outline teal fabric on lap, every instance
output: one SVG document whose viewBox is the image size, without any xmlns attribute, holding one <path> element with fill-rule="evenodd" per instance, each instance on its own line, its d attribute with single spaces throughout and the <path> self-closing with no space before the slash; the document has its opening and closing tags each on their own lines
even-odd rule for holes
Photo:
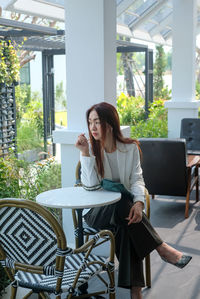
<svg viewBox="0 0 200 299">
<path fill-rule="evenodd" d="M 134 195 L 125 188 L 124 185 L 118 182 L 115 182 L 111 180 L 107 179 L 103 179 L 101 182 L 101 184 L 102 188 L 108 191 L 119 192 L 123 195 L 129 197 L 132 201 L 134 197 Z"/>
<path fill-rule="evenodd" d="M 116 203 L 104 206 L 92 208 L 89 211 L 84 217 L 85 220 L 88 225 L 96 229 L 111 229 L 115 227 L 115 219 L 114 221 L 115 208 L 116 206 L 119 202 Z M 133 202 L 133 198 L 134 196 L 125 188 L 123 184 L 106 179 L 103 179 L 100 184 L 103 189 L 107 191 L 117 192 L 121 193 L 121 200 L 125 198 L 125 200 Z"/>
</svg>

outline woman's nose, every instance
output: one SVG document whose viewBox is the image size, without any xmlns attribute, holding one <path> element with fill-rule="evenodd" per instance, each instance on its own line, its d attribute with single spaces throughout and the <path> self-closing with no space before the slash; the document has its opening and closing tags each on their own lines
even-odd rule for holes
<svg viewBox="0 0 200 299">
<path fill-rule="evenodd" d="M 92 130 L 96 130 L 96 126 L 94 122 L 93 124 L 92 122 L 91 127 Z"/>
</svg>

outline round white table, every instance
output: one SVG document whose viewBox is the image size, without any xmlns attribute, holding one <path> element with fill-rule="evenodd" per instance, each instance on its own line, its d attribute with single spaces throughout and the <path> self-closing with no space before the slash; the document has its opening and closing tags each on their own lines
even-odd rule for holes
<svg viewBox="0 0 200 299">
<path fill-rule="evenodd" d="M 108 191 L 101 189 L 94 191 L 87 191 L 81 187 L 67 187 L 63 188 L 55 189 L 47 191 L 40 194 L 36 197 L 36 202 L 44 206 L 48 207 L 57 208 L 62 208 L 60 209 L 67 208 L 76 209 L 78 214 L 78 241 L 80 247 L 83 243 L 83 234 L 82 217 L 82 213 L 83 209 L 107 205 L 112 204 L 120 200 L 121 196 L 121 193 Z"/>
</svg>

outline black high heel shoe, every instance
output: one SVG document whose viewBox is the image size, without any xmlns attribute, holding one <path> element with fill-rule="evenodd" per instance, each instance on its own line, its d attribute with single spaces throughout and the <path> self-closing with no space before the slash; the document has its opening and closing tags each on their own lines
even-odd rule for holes
<svg viewBox="0 0 200 299">
<path fill-rule="evenodd" d="M 180 258 L 178 262 L 174 263 L 173 263 L 169 261 L 163 257 L 161 257 L 164 261 L 173 265 L 181 269 L 185 267 L 190 261 L 192 258 L 193 257 L 189 256 L 183 254 L 181 258 Z"/>
</svg>

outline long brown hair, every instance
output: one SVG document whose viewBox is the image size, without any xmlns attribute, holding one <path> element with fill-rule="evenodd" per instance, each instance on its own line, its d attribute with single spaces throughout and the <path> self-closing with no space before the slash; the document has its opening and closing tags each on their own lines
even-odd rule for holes
<svg viewBox="0 0 200 299">
<path fill-rule="evenodd" d="M 139 148 L 139 142 L 136 140 L 131 138 L 127 138 L 122 135 L 120 128 L 120 122 L 118 113 L 115 107 L 112 105 L 106 102 L 101 102 L 99 103 L 92 106 L 92 107 L 87 110 L 86 115 L 89 133 L 89 135 L 92 151 L 94 155 L 96 158 L 96 162 L 98 170 L 98 173 L 102 176 L 100 177 L 104 177 L 103 156 L 103 152 L 106 135 L 106 131 L 107 125 L 108 123 L 112 128 L 113 136 L 115 140 L 120 142 L 126 144 L 136 143 Z M 97 140 L 93 137 L 89 128 L 89 117 L 90 113 L 94 110 L 97 112 L 101 125 L 102 140 Z"/>
</svg>

